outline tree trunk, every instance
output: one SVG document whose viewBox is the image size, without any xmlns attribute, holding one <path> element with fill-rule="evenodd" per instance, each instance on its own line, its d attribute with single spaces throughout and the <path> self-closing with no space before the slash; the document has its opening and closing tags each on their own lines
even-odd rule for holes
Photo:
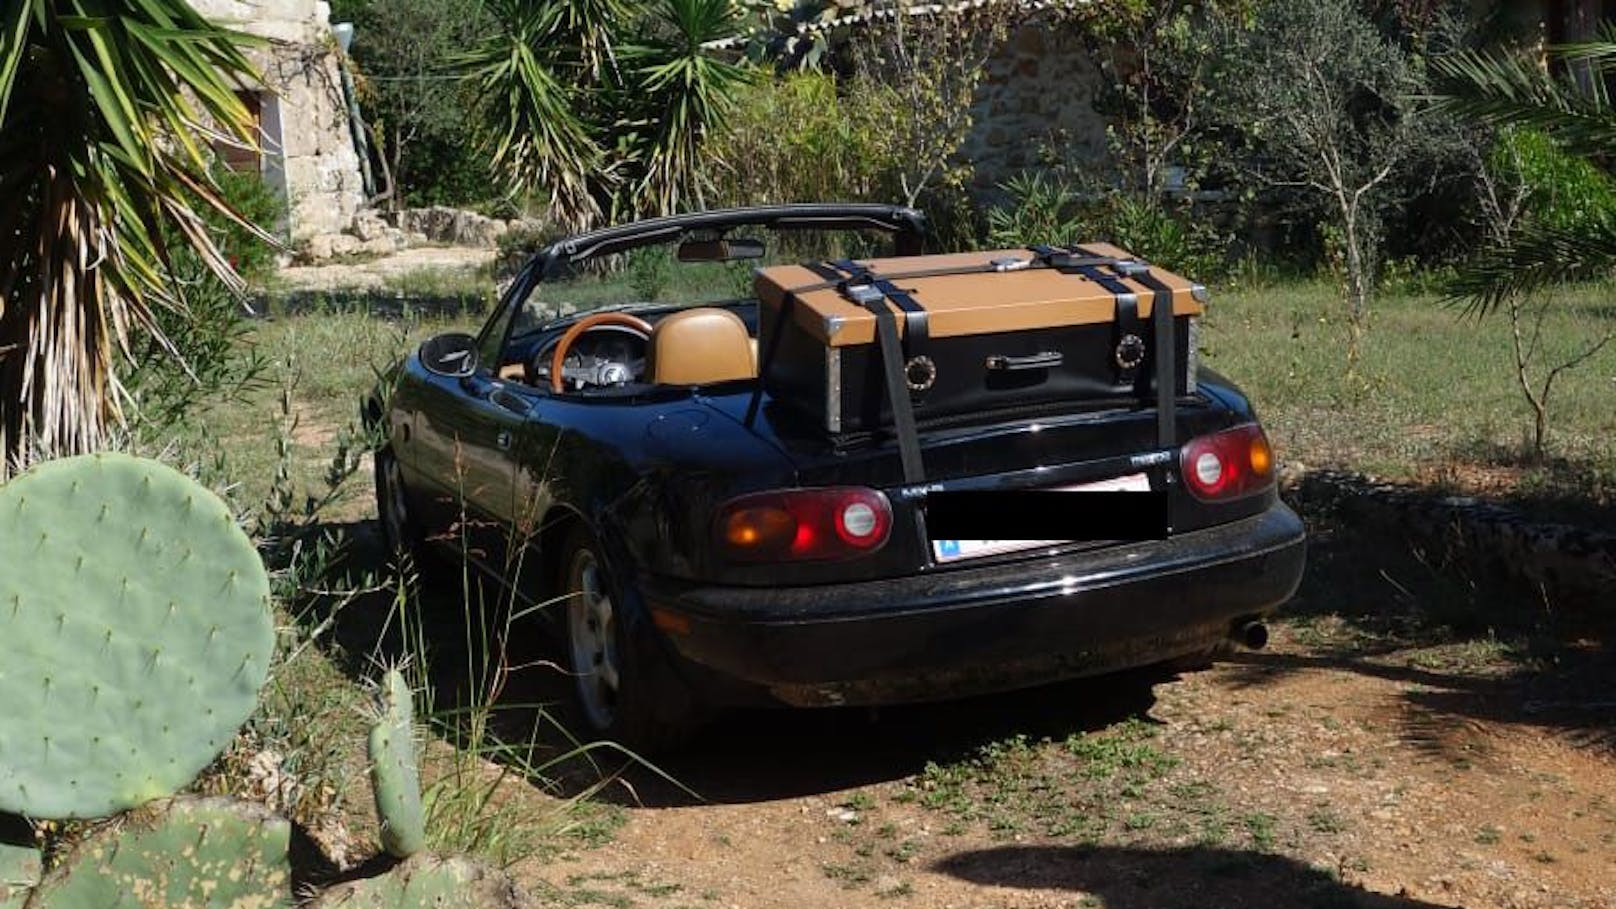
<svg viewBox="0 0 1616 909">
<path fill-rule="evenodd" d="M 1360 244 L 1361 240 L 1356 214 L 1349 208 L 1344 213 L 1344 234 L 1349 333 L 1348 356 L 1349 375 L 1354 372 L 1360 358 L 1369 293 L 1367 266 Z"/>
</svg>

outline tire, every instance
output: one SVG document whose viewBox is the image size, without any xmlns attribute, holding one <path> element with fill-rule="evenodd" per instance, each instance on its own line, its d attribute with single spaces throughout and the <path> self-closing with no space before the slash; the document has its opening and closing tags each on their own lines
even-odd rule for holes
<svg viewBox="0 0 1616 909">
<path fill-rule="evenodd" d="M 422 532 L 411 511 L 407 492 L 404 486 L 397 458 L 390 445 L 377 450 L 373 456 L 375 475 L 374 481 L 378 520 L 387 550 L 396 555 L 407 555 L 418 571 L 421 567 L 424 550 Z"/>
<path fill-rule="evenodd" d="M 628 586 L 609 572 L 594 536 L 580 526 L 568 536 L 559 561 L 559 591 L 564 597 L 564 649 L 570 673 L 574 715 L 586 739 L 612 741 L 640 754 L 667 751 L 687 741 L 696 729 L 699 713 L 690 692 L 669 663 L 645 616 L 636 611 L 637 598 L 623 596 Z"/>
</svg>

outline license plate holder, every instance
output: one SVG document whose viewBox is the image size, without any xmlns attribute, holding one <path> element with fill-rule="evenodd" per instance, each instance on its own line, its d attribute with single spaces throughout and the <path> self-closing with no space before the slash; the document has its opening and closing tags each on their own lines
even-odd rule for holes
<svg viewBox="0 0 1616 909">
<path fill-rule="evenodd" d="M 1054 539 L 1028 540 L 939 539 L 930 541 L 934 562 L 941 564 L 1056 546 L 1064 545 L 1075 541 Z M 1046 492 L 1114 492 L 1147 493 L 1152 492 L 1148 475 L 1141 472 L 1095 481 L 1048 488 Z"/>
</svg>

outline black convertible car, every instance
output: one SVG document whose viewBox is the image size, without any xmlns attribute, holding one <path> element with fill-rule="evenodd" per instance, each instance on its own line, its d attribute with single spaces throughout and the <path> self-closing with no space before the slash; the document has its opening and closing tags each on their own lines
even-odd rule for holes
<svg viewBox="0 0 1616 909">
<path fill-rule="evenodd" d="M 1262 619 L 1295 592 L 1304 566 L 1304 528 L 1276 494 L 1272 453 L 1243 392 L 1196 360 L 1189 319 L 1157 295 L 1153 322 L 1123 276 L 1153 286 L 1147 266 L 1074 248 L 1035 247 L 1019 257 L 919 259 L 926 226 L 918 211 L 894 206 L 824 204 L 717 211 L 639 222 L 571 237 L 546 247 L 522 270 L 478 336 L 439 335 L 407 358 L 365 410 L 389 441 L 376 457 L 378 515 L 395 547 L 446 544 L 513 594 L 559 622 L 587 731 L 648 749 L 674 742 L 712 708 L 744 704 L 865 705 L 941 699 L 1214 654 L 1231 643 L 1262 647 Z M 999 332 L 1000 352 L 961 334 L 974 304 L 1038 269 L 1115 291 L 1094 331 Z M 811 323 L 762 299 L 763 261 L 814 262 L 823 282 L 807 289 L 848 298 L 872 314 L 870 352 L 821 345 L 790 326 Z M 979 282 L 956 310 L 921 316 L 900 283 L 958 271 Z M 886 280 L 905 260 L 942 264 Z M 857 321 L 837 316 L 813 324 L 833 334 Z M 881 299 L 906 322 L 900 343 Z"/>
</svg>

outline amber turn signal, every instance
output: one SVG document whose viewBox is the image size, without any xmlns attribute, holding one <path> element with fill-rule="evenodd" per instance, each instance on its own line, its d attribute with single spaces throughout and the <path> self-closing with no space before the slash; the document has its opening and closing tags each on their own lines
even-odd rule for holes
<svg viewBox="0 0 1616 909">
<path fill-rule="evenodd" d="M 1261 476 L 1267 475 L 1270 471 L 1272 466 L 1272 451 L 1266 438 L 1259 432 L 1251 439 L 1249 451 L 1249 461 L 1252 472 L 1256 475 Z"/>
<path fill-rule="evenodd" d="M 796 530 L 796 522 L 791 513 L 783 508 L 773 507 L 749 507 L 735 510 L 725 517 L 723 534 L 726 542 L 737 550 L 767 548 L 782 542 L 789 542 Z"/>
</svg>

